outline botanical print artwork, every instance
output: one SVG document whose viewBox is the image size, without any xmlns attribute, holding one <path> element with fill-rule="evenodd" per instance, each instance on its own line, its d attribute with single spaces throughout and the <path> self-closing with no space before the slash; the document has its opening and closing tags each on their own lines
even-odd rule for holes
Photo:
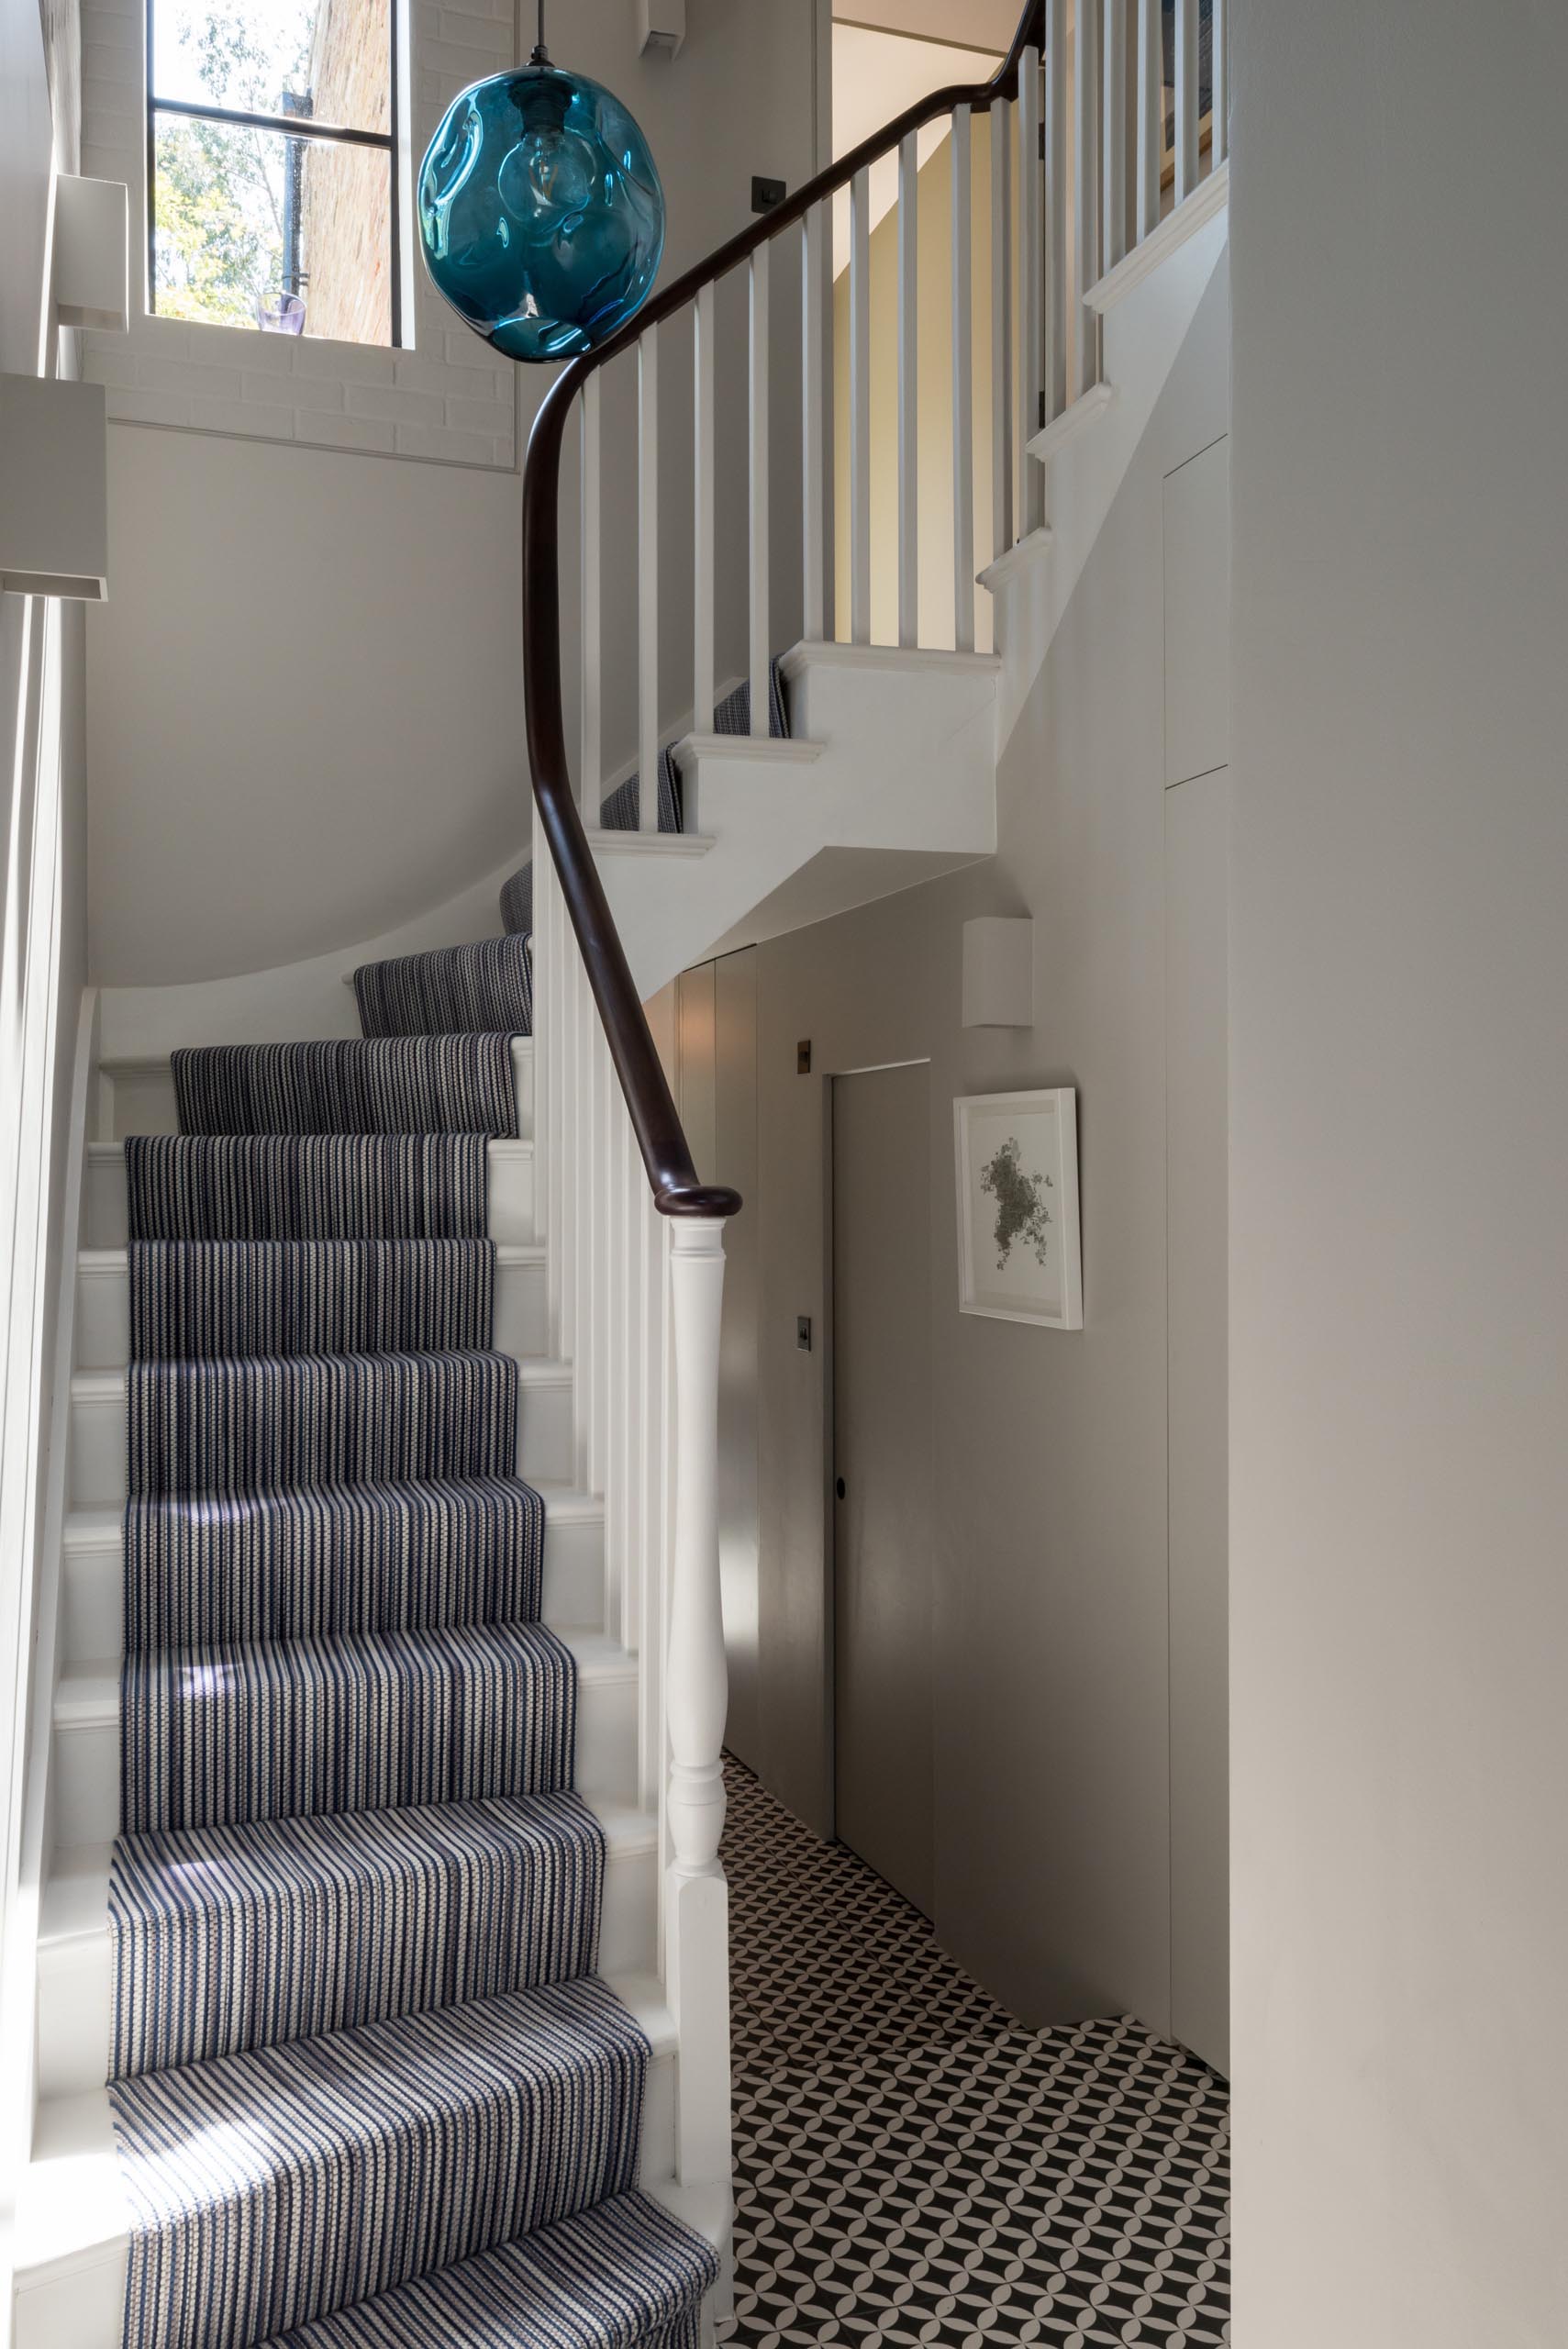
<svg viewBox="0 0 1568 2349">
<path fill-rule="evenodd" d="M 1082 1326 L 1082 1279 L 1078 1223 L 1075 1092 L 1071 1086 L 959 1097 L 954 1102 L 955 1172 L 958 1215 L 959 1306 L 962 1312 L 1072 1330 Z"/>
<path fill-rule="evenodd" d="M 1045 1266 L 1048 1257 L 1047 1229 L 1052 1219 L 1042 1194 L 1055 1186 L 1050 1174 L 1028 1173 L 1023 1165 L 1021 1148 L 1016 1136 L 1009 1136 L 980 1173 L 981 1187 L 996 1199 L 995 1234 L 997 1271 L 1005 1270 L 1015 1241 L 1026 1243 L 1032 1249 L 1039 1265 Z"/>
</svg>

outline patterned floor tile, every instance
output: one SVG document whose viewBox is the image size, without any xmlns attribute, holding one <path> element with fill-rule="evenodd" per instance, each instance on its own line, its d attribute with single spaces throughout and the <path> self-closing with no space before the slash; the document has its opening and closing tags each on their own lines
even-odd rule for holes
<svg viewBox="0 0 1568 2349">
<path fill-rule="evenodd" d="M 736 2317 L 721 2335 L 727 2349 L 982 2348 L 982 2344 L 1045 2344 L 1054 2349 L 1211 2349 L 1229 2343 L 1228 2099 L 1223 2083 L 1192 2056 L 1126 2017 L 1040 2032 L 1027 2031 L 940 1951 L 925 1919 L 845 1847 L 822 1844 L 732 1761 L 724 1854 L 731 1888 L 737 2273 Z"/>
</svg>

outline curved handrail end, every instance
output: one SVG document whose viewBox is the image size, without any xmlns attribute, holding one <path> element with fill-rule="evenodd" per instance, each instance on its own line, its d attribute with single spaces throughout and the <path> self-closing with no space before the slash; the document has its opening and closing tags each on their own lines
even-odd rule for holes
<svg viewBox="0 0 1568 2349">
<path fill-rule="evenodd" d="M 736 1214 L 742 1205 L 741 1196 L 732 1188 L 715 1185 L 670 1184 L 653 1192 L 654 1205 L 660 1213 L 670 1217 L 727 1219 Z"/>
</svg>

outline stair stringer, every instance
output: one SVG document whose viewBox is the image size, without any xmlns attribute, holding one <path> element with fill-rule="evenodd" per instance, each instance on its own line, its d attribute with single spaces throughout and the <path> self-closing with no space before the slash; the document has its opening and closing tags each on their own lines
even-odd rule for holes
<svg viewBox="0 0 1568 2349">
<path fill-rule="evenodd" d="M 803 640 L 781 662 L 790 688 L 792 740 L 689 736 L 676 749 L 686 789 L 687 849 L 701 855 L 651 857 L 636 835 L 595 835 L 596 863 L 639 992 L 645 1002 L 682 970 L 713 954 L 771 938 L 916 885 L 995 851 L 995 699 L 1001 662 L 994 656 Z"/>
<path fill-rule="evenodd" d="M 1224 202 L 1102 313 L 1102 384 L 1029 445 L 1045 443 L 1048 453 L 1026 461 L 1046 465 L 1046 523 L 979 574 L 994 599 L 994 634 L 1003 660 L 996 705 L 996 751 L 1000 758 L 1033 690 L 1053 638 L 1228 241 L 1228 208 Z M 1084 420 L 1073 429 L 1071 421 L 1081 408 Z"/>
</svg>

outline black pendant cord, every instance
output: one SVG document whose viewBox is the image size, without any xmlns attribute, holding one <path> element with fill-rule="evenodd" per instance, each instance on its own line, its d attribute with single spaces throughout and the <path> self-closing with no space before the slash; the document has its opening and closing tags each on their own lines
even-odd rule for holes
<svg viewBox="0 0 1568 2349">
<path fill-rule="evenodd" d="M 544 20 L 545 0 L 538 0 L 538 18 L 536 45 L 529 60 L 530 66 L 546 65 L 550 62 L 544 39 Z"/>
</svg>

